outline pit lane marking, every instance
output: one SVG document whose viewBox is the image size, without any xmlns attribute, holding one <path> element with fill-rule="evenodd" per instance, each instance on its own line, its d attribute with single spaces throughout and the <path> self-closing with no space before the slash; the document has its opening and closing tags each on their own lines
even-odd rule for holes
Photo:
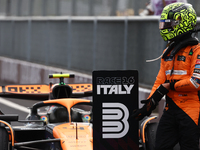
<svg viewBox="0 0 200 150">
<path fill-rule="evenodd" d="M 12 108 L 22 111 L 26 113 L 30 113 L 30 109 L 27 108 L 18 104 L 11 102 L 5 99 L 0 97 L 0 103 Z"/>
</svg>

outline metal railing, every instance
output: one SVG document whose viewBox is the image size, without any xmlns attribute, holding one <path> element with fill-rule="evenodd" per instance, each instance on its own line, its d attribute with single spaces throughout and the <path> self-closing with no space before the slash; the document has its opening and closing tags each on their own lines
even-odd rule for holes
<svg viewBox="0 0 200 150">
<path fill-rule="evenodd" d="M 148 1 L 150 0 L 0 0 L 0 15 L 13 16 L 117 16 L 129 16 L 138 15 L 140 11 L 146 7 L 146 3 L 150 2 Z M 200 1 L 198 0 L 186 0 L 193 5 L 198 15 L 200 16 Z"/>
<path fill-rule="evenodd" d="M 0 17 L 0 55 L 12 58 L 43 64 L 86 73 L 91 75 L 93 70 L 139 70 L 139 84 L 151 87 L 154 82 L 159 69 L 160 60 L 149 63 L 145 62 L 148 59 L 159 57 L 164 49 L 165 44 L 160 35 L 158 25 L 159 17 L 154 16 L 150 17 L 142 17 L 137 16 L 133 17 L 30 17 Z M 198 23 L 199 25 L 200 18 L 198 18 Z"/>
</svg>

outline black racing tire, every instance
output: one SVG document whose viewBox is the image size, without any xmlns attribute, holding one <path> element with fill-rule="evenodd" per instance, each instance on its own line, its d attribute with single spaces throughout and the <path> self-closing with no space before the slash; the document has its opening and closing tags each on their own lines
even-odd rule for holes
<svg viewBox="0 0 200 150">
<path fill-rule="evenodd" d="M 9 136 L 7 131 L 4 127 L 0 127 L 0 150 L 8 150 Z"/>
<path fill-rule="evenodd" d="M 173 149 L 174 150 L 180 150 L 180 145 L 178 144 L 177 143 Z"/>
<path fill-rule="evenodd" d="M 158 123 L 151 123 L 147 125 L 146 130 L 146 149 L 149 150 L 154 150 L 155 148 L 155 144 L 156 134 Z M 176 144 L 173 149 L 174 150 L 180 150 L 180 145 L 178 144 Z"/>
<path fill-rule="evenodd" d="M 151 124 L 147 124 L 147 126 L 145 130 L 146 134 L 146 149 L 149 150 L 154 150 L 155 148 L 155 144 L 156 134 L 158 123 L 149 123 Z"/>
</svg>

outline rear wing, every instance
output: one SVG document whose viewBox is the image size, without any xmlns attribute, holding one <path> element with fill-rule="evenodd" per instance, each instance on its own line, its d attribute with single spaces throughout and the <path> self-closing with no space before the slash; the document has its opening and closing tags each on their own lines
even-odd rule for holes
<svg viewBox="0 0 200 150">
<path fill-rule="evenodd" d="M 50 94 L 52 90 L 53 84 L 48 84 L 50 85 L 44 84 L 29 84 L 27 85 L 10 85 L 0 86 L 0 97 L 20 98 L 23 99 L 42 100 L 47 100 L 50 98 Z M 92 96 L 92 84 L 82 83 L 84 84 L 68 84 L 72 89 L 72 93 L 71 98 L 78 98 L 83 97 Z"/>
</svg>

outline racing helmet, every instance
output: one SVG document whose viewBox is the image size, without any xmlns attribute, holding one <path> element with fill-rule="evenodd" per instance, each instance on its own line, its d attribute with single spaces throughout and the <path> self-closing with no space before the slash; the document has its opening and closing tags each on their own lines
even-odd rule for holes
<svg viewBox="0 0 200 150">
<path fill-rule="evenodd" d="M 184 35 L 184 33 L 188 33 L 189 31 L 193 30 L 196 24 L 196 17 L 197 19 L 196 13 L 191 4 L 187 3 L 175 2 L 177 3 L 168 4 L 170 5 L 165 6 L 161 14 L 159 27 L 161 35 L 165 42 L 166 41 L 172 41 L 176 39 L 174 38 L 178 38 Z"/>
<path fill-rule="evenodd" d="M 56 123 L 65 122 L 69 122 L 69 116 L 67 108 L 66 108 L 62 106 L 51 106 L 50 109 L 47 114 L 49 123 Z"/>
</svg>

